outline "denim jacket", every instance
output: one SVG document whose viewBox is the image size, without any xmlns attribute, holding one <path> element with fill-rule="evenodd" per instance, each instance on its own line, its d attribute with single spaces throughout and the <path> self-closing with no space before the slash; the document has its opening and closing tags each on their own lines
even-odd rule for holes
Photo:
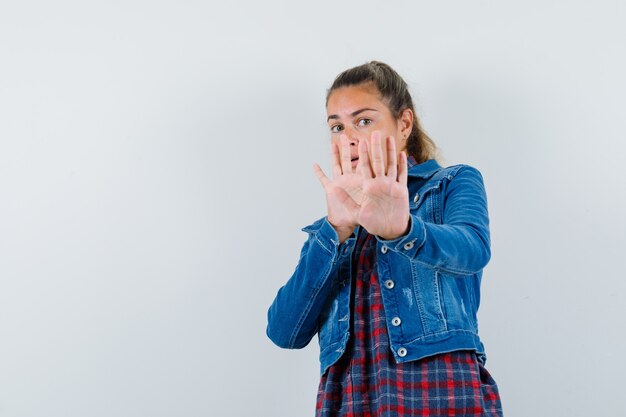
<svg viewBox="0 0 626 417">
<path fill-rule="evenodd" d="M 406 235 L 388 241 L 376 235 L 377 257 L 375 265 L 378 273 L 391 350 L 396 362 L 407 362 L 440 353 L 463 349 L 474 350 L 482 364 L 487 363 L 484 347 L 478 335 L 477 312 L 479 307 L 482 272 L 491 256 L 487 200 L 482 176 L 476 168 L 463 164 L 442 168 L 434 158 L 417 165 L 410 157 L 407 184 L 409 190 L 410 228 Z M 302 247 L 296 268 L 289 280 L 280 288 L 267 313 L 268 321 L 266 335 L 279 347 L 297 350 L 308 345 L 314 335 L 318 334 L 321 376 L 343 354 L 350 335 L 351 313 L 350 309 L 351 283 L 354 268 L 352 255 L 360 227 L 343 243 L 339 244 L 338 233 L 324 216 L 301 230 L 309 234 Z"/>
</svg>

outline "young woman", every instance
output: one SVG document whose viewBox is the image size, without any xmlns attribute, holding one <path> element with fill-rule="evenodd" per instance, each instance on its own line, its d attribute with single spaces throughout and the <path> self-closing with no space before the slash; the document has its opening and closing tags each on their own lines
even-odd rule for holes
<svg viewBox="0 0 626 417">
<path fill-rule="evenodd" d="M 302 229 L 308 234 L 293 275 L 279 290 L 268 312 L 267 336 L 279 347 L 294 349 L 304 348 L 317 332 L 320 348 L 320 380 L 317 398 L 316 417 L 402 416 L 503 416 L 497 384 L 485 367 L 486 353 L 479 337 L 476 314 L 479 306 L 482 271 L 490 258 L 490 241 L 487 202 L 482 176 L 476 168 L 462 164 L 442 168 L 435 158 L 436 146 L 420 127 L 406 83 L 392 68 L 381 62 L 373 61 L 340 73 L 327 93 L 326 105 L 332 152 L 332 180 L 315 163 L 313 168 L 325 191 L 328 214 Z"/>
</svg>

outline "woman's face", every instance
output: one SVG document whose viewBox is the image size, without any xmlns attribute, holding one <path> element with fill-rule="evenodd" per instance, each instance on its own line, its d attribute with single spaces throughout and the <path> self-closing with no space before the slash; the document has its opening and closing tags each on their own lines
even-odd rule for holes
<svg viewBox="0 0 626 417">
<path fill-rule="evenodd" d="M 373 131 L 378 131 L 380 135 L 386 165 L 386 150 L 385 141 L 388 136 L 393 136 L 398 154 L 405 149 L 406 139 L 410 134 L 412 126 L 413 114 L 410 109 L 405 109 L 399 119 L 395 119 L 386 104 L 380 100 L 377 88 L 370 83 L 353 86 L 343 87 L 334 90 L 328 98 L 327 109 L 327 120 L 331 133 L 331 141 L 341 149 L 340 139 L 343 134 L 349 141 L 353 171 L 358 163 L 358 145 L 361 140 L 366 141 L 371 154 L 371 139 Z"/>
</svg>

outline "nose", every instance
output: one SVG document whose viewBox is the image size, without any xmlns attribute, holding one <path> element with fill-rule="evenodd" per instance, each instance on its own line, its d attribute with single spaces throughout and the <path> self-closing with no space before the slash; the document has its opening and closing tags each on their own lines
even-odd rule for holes
<svg viewBox="0 0 626 417">
<path fill-rule="evenodd" d="M 349 128 L 346 128 L 343 133 L 345 134 L 348 139 L 350 146 L 358 146 L 360 139 L 357 132 L 353 129 Z"/>
</svg>

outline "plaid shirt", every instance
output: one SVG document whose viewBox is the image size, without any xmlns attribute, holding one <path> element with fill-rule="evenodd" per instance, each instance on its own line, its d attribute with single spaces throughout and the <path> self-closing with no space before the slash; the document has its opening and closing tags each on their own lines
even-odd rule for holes
<svg viewBox="0 0 626 417">
<path fill-rule="evenodd" d="M 316 402 L 316 417 L 341 417 L 466 416 L 503 416 L 498 388 L 494 379 L 478 360 L 474 351 L 465 350 L 449 352 L 403 363 L 396 363 L 390 350 L 379 280 L 376 266 L 376 238 L 363 229 L 358 237 L 353 260 L 355 267 L 351 283 L 353 295 L 351 299 L 352 320 L 350 340 L 343 356 L 321 376 Z M 408 164 L 415 163 L 411 156 Z"/>
</svg>

